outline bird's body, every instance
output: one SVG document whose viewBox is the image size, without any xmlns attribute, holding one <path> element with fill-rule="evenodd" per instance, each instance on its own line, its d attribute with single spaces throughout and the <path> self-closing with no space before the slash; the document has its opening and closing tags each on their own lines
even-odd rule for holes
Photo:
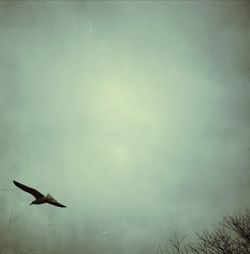
<svg viewBox="0 0 250 254">
<path fill-rule="evenodd" d="M 55 206 L 62 207 L 67 207 L 62 204 L 61 204 L 57 201 L 49 194 L 46 195 L 46 196 L 42 194 L 38 191 L 34 189 L 24 185 L 15 181 L 12 182 L 18 187 L 24 191 L 29 193 L 35 197 L 36 199 L 29 205 L 35 204 L 37 205 L 47 203 Z"/>
</svg>

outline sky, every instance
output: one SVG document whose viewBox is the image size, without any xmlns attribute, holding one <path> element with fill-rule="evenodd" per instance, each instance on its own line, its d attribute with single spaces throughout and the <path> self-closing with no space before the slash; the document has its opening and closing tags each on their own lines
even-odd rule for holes
<svg viewBox="0 0 250 254">
<path fill-rule="evenodd" d="M 219 221 L 223 215 L 233 215 L 249 207 L 250 182 L 249 159 L 250 147 L 249 24 L 249 2 L 244 1 L 0 1 L 0 185 L 0 254 L 28 253 L 123 254 L 152 254 L 174 231 L 191 235 Z M 51 194 L 68 208 L 64 209 L 48 205 L 28 206 L 33 197 L 13 186 L 12 180 L 37 188 L 41 192 Z"/>
</svg>

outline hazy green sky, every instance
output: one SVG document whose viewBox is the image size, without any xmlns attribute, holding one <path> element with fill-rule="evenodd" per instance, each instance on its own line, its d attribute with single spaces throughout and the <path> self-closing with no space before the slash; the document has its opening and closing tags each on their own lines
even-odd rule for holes
<svg viewBox="0 0 250 254">
<path fill-rule="evenodd" d="M 0 1 L 0 202 L 0 253 L 75 254 L 150 254 L 174 231 L 192 234 L 214 223 L 224 215 L 236 213 L 249 206 L 250 184 L 249 160 L 250 144 L 249 30 L 249 2 L 236 1 L 20 1 Z M 64 209 L 48 206 L 28 206 L 34 198 L 17 189 L 12 183 L 13 179 L 37 188 L 45 194 L 49 192 L 69 208 Z"/>
</svg>

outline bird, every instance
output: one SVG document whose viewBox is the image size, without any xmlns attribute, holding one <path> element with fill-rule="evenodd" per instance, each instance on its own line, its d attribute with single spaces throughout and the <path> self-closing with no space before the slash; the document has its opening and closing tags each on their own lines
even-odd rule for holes
<svg viewBox="0 0 250 254">
<path fill-rule="evenodd" d="M 35 200 L 30 203 L 30 205 L 34 205 L 32 204 L 38 205 L 46 203 L 59 207 L 66 208 L 66 206 L 60 203 L 56 200 L 49 194 L 46 195 L 46 196 L 41 193 L 35 189 L 22 184 L 14 180 L 13 181 L 13 182 L 16 186 L 24 191 L 29 193 L 35 197 Z"/>
</svg>

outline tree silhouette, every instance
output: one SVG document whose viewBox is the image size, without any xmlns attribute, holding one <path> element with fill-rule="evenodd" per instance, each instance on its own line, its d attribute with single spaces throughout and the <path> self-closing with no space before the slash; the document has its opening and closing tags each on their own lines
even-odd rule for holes
<svg viewBox="0 0 250 254">
<path fill-rule="evenodd" d="M 200 233 L 196 233 L 196 240 L 193 242 L 186 242 L 186 237 L 179 235 L 175 233 L 173 237 L 169 239 L 167 244 L 163 247 L 159 247 L 157 251 L 158 254 L 250 254 L 250 210 L 246 208 L 246 213 L 242 215 L 234 216 L 224 216 L 223 221 L 213 226 L 212 231 L 205 230 Z"/>
</svg>

